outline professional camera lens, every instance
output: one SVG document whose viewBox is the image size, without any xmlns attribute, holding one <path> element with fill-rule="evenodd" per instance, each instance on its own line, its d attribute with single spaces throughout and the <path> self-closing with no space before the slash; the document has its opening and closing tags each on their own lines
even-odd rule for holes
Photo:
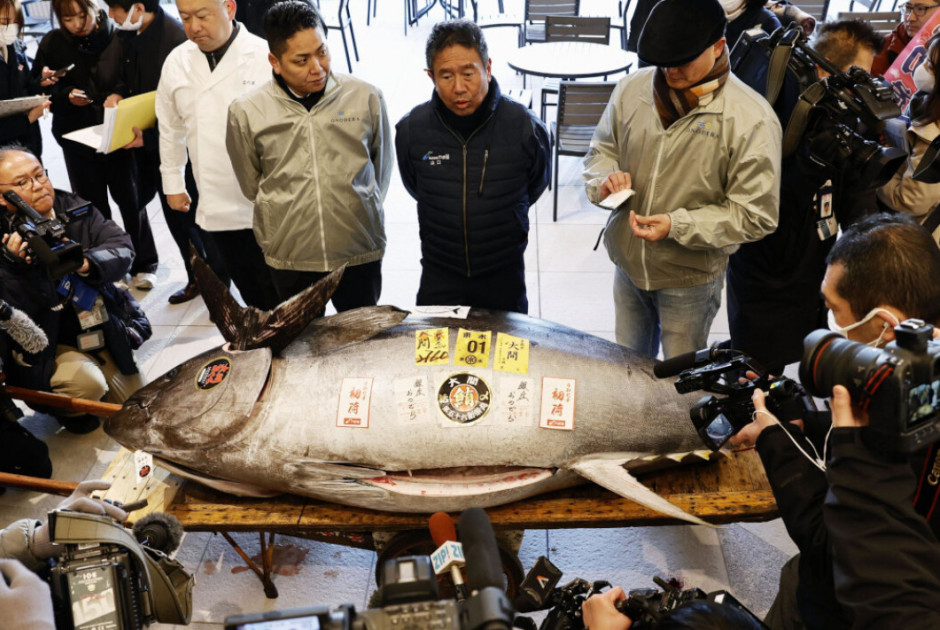
<svg viewBox="0 0 940 630">
<path fill-rule="evenodd" d="M 876 369 L 892 356 L 880 349 L 846 339 L 839 334 L 826 330 L 815 330 L 804 338 L 804 351 L 799 370 L 800 381 L 810 394 L 821 398 L 831 396 L 834 385 L 842 385 L 847 387 L 852 398 L 857 401 L 860 392 Z"/>
<path fill-rule="evenodd" d="M 856 146 L 855 159 L 857 163 L 858 170 L 861 174 L 860 181 L 869 182 L 872 188 L 881 187 L 890 180 L 907 157 L 905 152 L 895 147 L 884 147 L 875 142 L 860 139 Z"/>
</svg>

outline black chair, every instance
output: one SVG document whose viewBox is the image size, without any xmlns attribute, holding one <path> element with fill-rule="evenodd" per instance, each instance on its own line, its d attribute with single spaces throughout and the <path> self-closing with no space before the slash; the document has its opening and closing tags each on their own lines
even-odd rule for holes
<svg viewBox="0 0 940 630">
<path fill-rule="evenodd" d="M 328 37 L 328 30 L 340 30 L 343 41 L 348 69 L 351 74 L 352 66 L 349 51 L 349 43 L 346 36 L 346 29 L 348 28 L 355 58 L 358 63 L 359 59 L 358 53 L 349 6 L 349 0 L 339 0 L 338 5 L 336 22 L 328 22 L 324 14 L 324 28 Z"/>
<path fill-rule="evenodd" d="M 608 45 L 610 41 L 610 17 L 547 16 L 546 21 L 546 27 L 545 38 L 547 42 L 557 42 L 564 41 L 601 44 Z M 547 97 L 558 93 L 560 80 L 556 78 L 547 78 L 542 83 L 540 100 L 541 104 L 540 113 L 542 120 L 547 122 L 546 117 L 547 106 L 555 106 L 558 102 L 549 102 Z"/>
<path fill-rule="evenodd" d="M 553 147 L 554 151 L 553 178 L 554 197 L 553 204 L 553 221 L 557 221 L 559 155 L 582 157 L 586 154 L 595 130 L 606 108 L 616 84 L 615 82 L 597 82 L 593 83 L 562 81 L 559 87 L 559 96 L 557 122 L 552 124 Z"/>
</svg>

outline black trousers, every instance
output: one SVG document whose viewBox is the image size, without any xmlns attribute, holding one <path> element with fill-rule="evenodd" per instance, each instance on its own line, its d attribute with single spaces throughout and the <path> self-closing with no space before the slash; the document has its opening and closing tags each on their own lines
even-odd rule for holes
<svg viewBox="0 0 940 630">
<path fill-rule="evenodd" d="M 524 263 L 521 259 L 515 264 L 488 275 L 468 277 L 432 266 L 422 260 L 422 273 L 415 305 L 460 305 L 528 314 L 528 303 L 526 291 Z"/>
<path fill-rule="evenodd" d="M 341 280 L 331 300 L 338 313 L 355 308 L 376 305 L 380 296 L 382 284 L 381 269 L 381 260 L 368 263 L 347 267 Z M 281 303 L 329 275 L 329 272 L 310 272 L 290 270 L 283 270 L 267 267 Z"/>
<path fill-rule="evenodd" d="M 246 304 L 264 310 L 270 310 L 279 304 L 277 293 L 272 285 L 271 278 L 262 251 L 251 228 L 239 230 L 221 231 L 206 231 L 206 234 L 216 247 L 231 280 L 238 289 Z"/>
<path fill-rule="evenodd" d="M 158 196 L 169 231 L 181 254 L 189 283 L 194 281 L 190 257 L 190 243 L 209 265 L 222 282 L 227 285 L 230 283 L 228 272 L 215 245 L 211 239 L 206 237 L 206 232 L 196 224 L 195 219 L 199 196 L 191 165 L 188 161 L 185 171 L 185 183 L 187 192 L 191 198 L 190 210 L 186 212 L 175 211 L 169 206 L 163 188 L 158 150 L 138 149 L 137 162 L 139 177 L 138 193 L 141 206 L 146 206 L 154 195 Z"/>
<path fill-rule="evenodd" d="M 65 140 L 61 144 L 72 191 L 89 201 L 107 218 L 113 218 L 108 199 L 109 190 L 119 208 L 125 229 L 130 237 L 136 253 L 130 271 L 132 275 L 143 272 L 155 272 L 158 264 L 158 256 L 145 204 L 140 204 L 138 189 L 138 176 L 135 152 L 122 150 L 106 155 L 96 153 L 93 149 Z"/>
</svg>

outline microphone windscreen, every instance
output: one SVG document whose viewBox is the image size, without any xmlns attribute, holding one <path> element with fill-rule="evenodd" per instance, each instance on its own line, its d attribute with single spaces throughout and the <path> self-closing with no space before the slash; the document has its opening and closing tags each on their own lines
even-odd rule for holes
<svg viewBox="0 0 940 630">
<path fill-rule="evenodd" d="M 175 516 L 164 513 L 154 512 L 143 517 L 134 524 L 133 531 L 135 537 L 139 542 L 169 555 L 177 549 L 181 543 L 184 531 L 182 525 Z"/>
<path fill-rule="evenodd" d="M 10 338 L 20 345 L 27 353 L 34 354 L 40 352 L 48 346 L 48 339 L 45 333 L 31 318 L 21 311 L 4 303 L 3 313 L 9 312 L 9 316 L 0 323 L 0 328 L 3 328 Z"/>
<path fill-rule="evenodd" d="M 486 512 L 480 508 L 469 508 L 462 513 L 459 522 L 459 538 L 463 546 L 467 575 L 467 585 L 471 591 L 478 591 L 488 587 L 504 588 L 502 571 L 498 548 L 493 530 Z"/>
<path fill-rule="evenodd" d="M 457 541 L 457 535 L 455 526 L 450 516 L 444 512 L 437 512 L 430 517 L 429 524 L 429 529 L 436 547 L 441 547 L 446 541 Z"/>
</svg>

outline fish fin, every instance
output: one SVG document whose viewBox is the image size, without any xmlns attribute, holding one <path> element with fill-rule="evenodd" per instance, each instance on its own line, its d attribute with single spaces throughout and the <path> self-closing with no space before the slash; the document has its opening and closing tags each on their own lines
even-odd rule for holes
<svg viewBox="0 0 940 630">
<path fill-rule="evenodd" d="M 210 476 L 196 471 L 188 467 L 159 458 L 154 458 L 154 463 L 179 477 L 194 481 L 213 489 L 237 496 L 247 497 L 268 498 L 280 495 L 284 492 L 241 482 L 237 482 Z"/>
<path fill-rule="evenodd" d="M 320 316 L 339 283 L 345 270 L 345 264 L 318 282 L 269 311 L 262 311 L 252 306 L 242 307 L 191 245 L 191 260 L 195 279 L 209 311 L 210 318 L 234 350 L 241 350 L 268 347 L 276 354 L 282 350 L 302 332 L 310 322 Z"/>
<path fill-rule="evenodd" d="M 617 458 L 592 456 L 579 459 L 565 466 L 591 481 L 623 497 L 666 515 L 695 524 L 711 527 L 715 526 L 679 508 L 647 488 L 628 472 L 622 465 L 635 457 L 625 456 Z"/>
<path fill-rule="evenodd" d="M 319 354 L 325 354 L 346 346 L 369 339 L 382 332 L 400 324 L 410 313 L 393 306 L 375 306 L 358 308 L 315 320 L 311 323 L 308 332 L 313 350 Z"/>
</svg>

